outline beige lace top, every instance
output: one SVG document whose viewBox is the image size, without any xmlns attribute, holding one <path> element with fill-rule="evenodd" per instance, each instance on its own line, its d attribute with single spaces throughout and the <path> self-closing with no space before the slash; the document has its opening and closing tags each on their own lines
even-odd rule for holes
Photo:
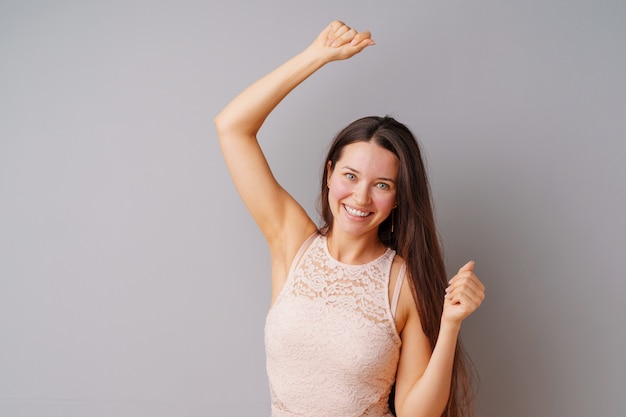
<svg viewBox="0 0 626 417">
<path fill-rule="evenodd" d="M 265 333 L 266 356 L 271 399 L 272 417 L 355 417 L 359 416 L 392 417 L 388 409 L 388 397 L 395 378 L 401 342 L 393 318 L 404 272 L 401 268 L 391 304 L 389 298 L 389 276 L 395 252 L 389 249 L 380 257 L 364 265 L 349 265 L 341 263 L 330 257 L 325 236 L 315 234 L 305 242 L 295 259 L 285 285 L 266 318 Z"/>
</svg>

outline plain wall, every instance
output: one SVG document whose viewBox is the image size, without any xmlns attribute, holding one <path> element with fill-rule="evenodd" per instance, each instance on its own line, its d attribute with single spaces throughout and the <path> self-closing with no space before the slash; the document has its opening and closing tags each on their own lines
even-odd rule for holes
<svg viewBox="0 0 626 417">
<path fill-rule="evenodd" d="M 316 193 L 326 145 L 338 130 L 358 116 L 390 114 L 409 125 L 419 138 L 427 156 L 439 227 L 450 275 L 469 258 L 477 262 L 476 271 L 487 286 L 487 301 L 464 325 L 464 340 L 480 374 L 479 415 L 487 417 L 621 416 L 626 362 L 626 306 L 624 302 L 626 138 L 626 2 L 617 1 L 325 1 L 202 1 L 198 0 L 2 1 L 0 5 L 0 415 L 8 417 L 97 416 L 268 416 L 269 400 L 264 364 L 263 327 L 269 300 L 269 263 L 266 245 L 231 184 L 217 144 L 212 118 L 243 88 L 308 45 L 326 24 L 337 17 L 360 29 L 370 29 L 378 44 L 348 62 L 332 63 L 311 78 L 281 104 L 261 131 L 261 141 L 278 179 L 316 217 Z"/>
</svg>

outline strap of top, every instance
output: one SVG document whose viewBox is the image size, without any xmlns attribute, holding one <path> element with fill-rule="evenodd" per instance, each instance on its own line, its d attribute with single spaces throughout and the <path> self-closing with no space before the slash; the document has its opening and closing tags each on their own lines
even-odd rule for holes
<svg viewBox="0 0 626 417">
<path fill-rule="evenodd" d="M 304 253 L 308 248 L 313 241 L 313 240 L 320 234 L 316 231 L 306 239 L 304 243 L 302 244 L 292 262 L 289 272 L 288 276 L 291 276 L 299 263 L 300 260 Z"/>
<path fill-rule="evenodd" d="M 395 319 L 398 301 L 406 269 L 406 263 L 403 263 L 398 274 L 391 304 L 391 311 L 394 318 Z"/>
</svg>

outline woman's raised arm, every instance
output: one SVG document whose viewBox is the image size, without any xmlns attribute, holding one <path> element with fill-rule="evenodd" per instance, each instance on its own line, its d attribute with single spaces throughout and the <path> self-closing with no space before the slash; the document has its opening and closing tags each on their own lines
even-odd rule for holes
<svg viewBox="0 0 626 417">
<path fill-rule="evenodd" d="M 269 114 L 292 90 L 316 71 L 329 62 L 351 57 L 373 43 L 369 32 L 358 33 L 341 22 L 335 20 L 323 30 L 309 47 L 247 88 L 228 104 L 215 119 L 215 123 L 224 157 L 236 187 L 248 209 L 261 229 L 270 246 L 292 246 L 287 240 L 292 238 L 302 241 L 301 236 L 314 232 L 315 226 L 303 209 L 276 181 L 257 141 L 257 133 Z"/>
</svg>

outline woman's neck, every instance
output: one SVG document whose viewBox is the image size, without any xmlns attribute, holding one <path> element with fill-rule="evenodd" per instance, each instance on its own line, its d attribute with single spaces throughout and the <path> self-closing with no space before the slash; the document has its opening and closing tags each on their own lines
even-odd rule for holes
<svg viewBox="0 0 626 417">
<path fill-rule="evenodd" d="M 327 244 L 330 255 L 335 259 L 342 263 L 355 265 L 364 264 L 376 259 L 385 252 L 387 248 L 379 239 L 377 235 L 361 236 L 356 236 L 346 235 L 345 233 L 337 232 L 331 229 L 327 235 Z"/>
</svg>

